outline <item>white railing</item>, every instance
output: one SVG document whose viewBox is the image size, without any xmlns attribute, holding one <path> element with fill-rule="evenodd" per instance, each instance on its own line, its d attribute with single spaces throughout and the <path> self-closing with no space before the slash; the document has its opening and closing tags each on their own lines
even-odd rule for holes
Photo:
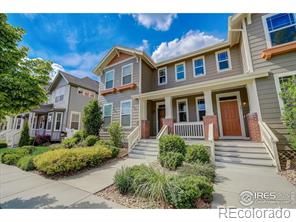
<svg viewBox="0 0 296 222">
<path fill-rule="evenodd" d="M 138 126 L 127 136 L 128 146 L 128 152 L 132 151 L 131 150 L 139 139 L 140 139 L 140 126 Z"/>
<path fill-rule="evenodd" d="M 31 137 L 35 137 L 37 135 L 44 135 L 46 131 L 45 129 L 31 129 L 30 131 L 30 135 Z"/>
<path fill-rule="evenodd" d="M 204 138 L 204 126 L 203 122 L 182 122 L 178 123 L 174 123 L 174 134 L 176 134 L 184 138 Z"/>
<path fill-rule="evenodd" d="M 210 147 L 211 162 L 214 163 L 215 163 L 215 150 L 214 135 L 214 130 L 213 123 L 211 123 L 210 125 L 209 123 L 208 134 L 208 139 Z"/>
<path fill-rule="evenodd" d="M 13 147 L 17 146 L 19 142 L 21 135 L 21 130 L 13 130 L 13 131 L 6 135 L 6 141 L 8 145 L 8 146 Z"/>
<path fill-rule="evenodd" d="M 281 170 L 280 165 L 278 153 L 277 147 L 276 143 L 279 141 L 278 139 L 271 130 L 265 122 L 261 121 L 259 121 L 259 123 L 261 134 L 262 139 L 266 147 L 268 152 L 271 156 L 275 165 L 276 165 L 278 171 L 280 171 Z"/>
<path fill-rule="evenodd" d="M 167 125 L 163 125 L 161 129 L 158 134 L 157 133 L 156 139 L 159 139 L 163 136 L 168 134 L 168 126 Z"/>
</svg>

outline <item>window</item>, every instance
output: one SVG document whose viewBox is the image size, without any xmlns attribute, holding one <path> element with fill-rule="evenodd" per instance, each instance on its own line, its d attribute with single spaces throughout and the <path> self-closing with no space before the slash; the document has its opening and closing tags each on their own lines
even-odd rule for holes
<svg viewBox="0 0 296 222">
<path fill-rule="evenodd" d="M 103 112 L 104 120 L 104 127 L 108 127 L 112 121 L 112 111 L 113 105 L 111 104 L 106 104 L 105 103 Z"/>
<path fill-rule="evenodd" d="M 37 128 L 37 117 L 38 116 L 34 115 L 33 120 L 33 124 L 32 128 L 35 129 Z"/>
<path fill-rule="evenodd" d="M 120 109 L 121 115 L 121 126 L 124 127 L 131 127 L 131 116 L 132 102 L 131 100 L 127 100 L 125 101 L 121 101 L 121 105 Z"/>
<path fill-rule="evenodd" d="M 129 64 L 122 67 L 122 85 L 124 85 L 128 84 L 132 82 L 132 73 L 133 65 L 131 64 Z"/>
<path fill-rule="evenodd" d="M 178 122 L 188 122 L 188 106 L 187 99 L 180 99 L 182 100 L 177 100 L 177 111 L 178 115 L 177 118 Z"/>
<path fill-rule="evenodd" d="M 167 84 L 167 68 L 165 67 L 158 69 L 158 85 L 162 85 Z"/>
<path fill-rule="evenodd" d="M 83 94 L 83 89 L 79 88 L 78 89 L 78 94 Z"/>
<path fill-rule="evenodd" d="M 17 118 L 16 127 L 17 130 L 21 128 L 21 118 Z"/>
<path fill-rule="evenodd" d="M 186 73 L 185 66 L 185 62 L 178 64 L 175 65 L 175 77 L 176 81 L 181 81 L 186 79 Z"/>
<path fill-rule="evenodd" d="M 205 105 L 205 101 L 203 97 L 197 97 L 196 100 L 196 107 L 197 117 L 197 121 L 203 121 L 203 116 L 205 116 L 206 112 Z"/>
<path fill-rule="evenodd" d="M 57 103 L 63 101 L 64 97 L 64 95 L 60 95 L 55 97 L 55 102 Z"/>
<path fill-rule="evenodd" d="M 52 128 L 53 117 L 53 113 L 49 113 L 47 119 L 47 123 L 46 130 L 51 130 Z"/>
<path fill-rule="evenodd" d="M 54 130 L 56 131 L 60 131 L 62 127 L 62 117 L 63 113 L 61 112 L 57 112 L 56 115 L 55 121 L 55 125 Z"/>
<path fill-rule="evenodd" d="M 296 83 L 296 73 L 295 71 L 293 72 L 284 73 L 280 74 L 274 75 L 275 83 L 278 96 L 279 103 L 280 107 L 281 113 L 283 113 L 284 103 L 280 95 L 281 91 L 283 90 L 281 85 L 286 81 L 289 79 L 294 78 L 294 79 Z"/>
<path fill-rule="evenodd" d="M 296 41 L 296 14 L 290 13 L 281 13 L 279 14 L 270 14 L 262 17 L 266 36 L 267 43 L 268 47 L 272 47 L 278 45 Z"/>
<path fill-rule="evenodd" d="M 204 60 L 205 61 L 204 57 L 200 58 L 193 59 L 193 73 L 194 77 L 198 77 L 204 75 L 205 75 L 205 64 Z"/>
<path fill-rule="evenodd" d="M 221 72 L 226 71 L 231 69 L 230 52 L 228 48 L 227 50 L 216 52 L 216 58 L 217 68 L 218 72 Z"/>
<path fill-rule="evenodd" d="M 80 112 L 73 112 L 72 110 L 71 114 L 70 123 L 70 129 L 72 129 L 79 130 L 80 126 Z"/>
<path fill-rule="evenodd" d="M 111 71 L 107 71 L 105 74 L 105 89 L 108 89 L 113 88 L 114 84 L 114 70 L 109 70 Z"/>
</svg>

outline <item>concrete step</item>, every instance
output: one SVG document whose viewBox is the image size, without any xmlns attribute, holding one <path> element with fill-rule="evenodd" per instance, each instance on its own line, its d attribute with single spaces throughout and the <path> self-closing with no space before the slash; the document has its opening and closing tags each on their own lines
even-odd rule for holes
<svg viewBox="0 0 296 222">
<path fill-rule="evenodd" d="M 140 159 L 155 160 L 157 160 L 157 156 L 142 155 L 141 154 L 129 153 L 129 158 Z"/>
<path fill-rule="evenodd" d="M 215 154 L 216 156 L 229 157 L 245 158 L 250 159 L 261 159 L 270 160 L 270 156 L 266 153 L 248 153 L 234 152 L 230 152 L 216 151 Z"/>
<path fill-rule="evenodd" d="M 157 144 L 158 146 L 159 142 L 159 141 L 155 139 L 142 139 L 138 142 L 148 144 Z"/>
<path fill-rule="evenodd" d="M 153 156 L 157 156 L 158 154 L 157 150 L 155 153 L 154 151 L 142 150 L 134 149 L 129 153 L 134 154 L 144 155 Z"/>
<path fill-rule="evenodd" d="M 263 148 L 264 146 L 265 145 L 261 142 L 242 141 L 217 141 L 216 143 L 215 141 L 215 146 L 224 147 L 248 147 L 259 148 Z"/>
<path fill-rule="evenodd" d="M 159 150 L 159 148 L 157 147 L 152 147 L 142 146 L 136 145 L 133 149 L 134 151 L 134 149 L 146 151 L 158 152 Z"/>
<path fill-rule="evenodd" d="M 137 145 L 147 147 L 158 148 L 158 144 L 150 143 L 146 143 L 139 141 L 137 144 Z"/>
<path fill-rule="evenodd" d="M 227 157 L 217 156 L 215 157 L 215 161 L 220 162 L 226 163 L 239 164 L 251 165 L 260 166 L 266 166 L 273 167 L 273 165 L 272 160 L 253 159 L 243 158 L 231 157 Z"/>
<path fill-rule="evenodd" d="M 215 146 L 215 151 L 227 152 L 231 152 L 248 153 L 262 153 L 262 154 L 266 153 L 266 152 L 265 148 L 261 147 L 227 147 L 219 146 Z"/>
</svg>

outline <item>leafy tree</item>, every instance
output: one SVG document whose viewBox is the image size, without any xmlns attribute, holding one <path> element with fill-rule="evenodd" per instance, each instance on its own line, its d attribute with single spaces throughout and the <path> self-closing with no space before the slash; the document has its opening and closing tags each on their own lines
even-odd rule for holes
<svg viewBox="0 0 296 222">
<path fill-rule="evenodd" d="M 282 98 L 284 103 L 284 111 L 283 116 L 284 122 L 288 129 L 290 137 L 290 142 L 293 149 L 296 150 L 296 77 L 294 76 L 288 80 L 281 85 L 282 90 L 281 95 Z"/>
<path fill-rule="evenodd" d="M 101 107 L 99 105 L 97 100 L 92 100 L 85 106 L 84 111 L 83 119 L 84 129 L 87 135 L 94 135 L 99 137 L 99 133 L 103 123 Z"/>
<path fill-rule="evenodd" d="M 119 148 L 122 148 L 123 144 L 123 132 L 122 128 L 118 122 L 113 122 L 108 129 L 108 132 L 110 136 L 110 138 L 114 145 Z"/>
<path fill-rule="evenodd" d="M 21 137 L 19 143 L 19 147 L 30 145 L 31 145 L 30 142 L 29 127 L 27 119 L 24 123 L 24 126 L 21 133 Z"/>
<path fill-rule="evenodd" d="M 7 16 L 4 14 L 0 14 L 0 93 L 0 118 L 6 115 L 12 115 L 28 111 L 46 101 L 47 97 L 44 87 L 48 84 L 49 78 L 49 74 L 52 70 L 51 66 L 51 62 L 40 59 L 29 59 L 28 54 L 29 48 L 19 45 L 25 32 L 22 28 L 14 27 L 7 23 Z"/>
</svg>

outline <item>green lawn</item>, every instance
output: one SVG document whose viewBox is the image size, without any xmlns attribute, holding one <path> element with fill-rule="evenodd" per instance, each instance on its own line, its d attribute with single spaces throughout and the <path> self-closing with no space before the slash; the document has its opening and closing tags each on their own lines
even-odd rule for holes
<svg viewBox="0 0 296 222">
<path fill-rule="evenodd" d="M 49 150 L 49 147 L 45 146 L 36 146 L 36 150 L 32 153 L 33 156 L 46 152 Z M 0 150 L 0 154 L 8 150 L 14 149 L 16 148 L 1 148 Z"/>
</svg>

